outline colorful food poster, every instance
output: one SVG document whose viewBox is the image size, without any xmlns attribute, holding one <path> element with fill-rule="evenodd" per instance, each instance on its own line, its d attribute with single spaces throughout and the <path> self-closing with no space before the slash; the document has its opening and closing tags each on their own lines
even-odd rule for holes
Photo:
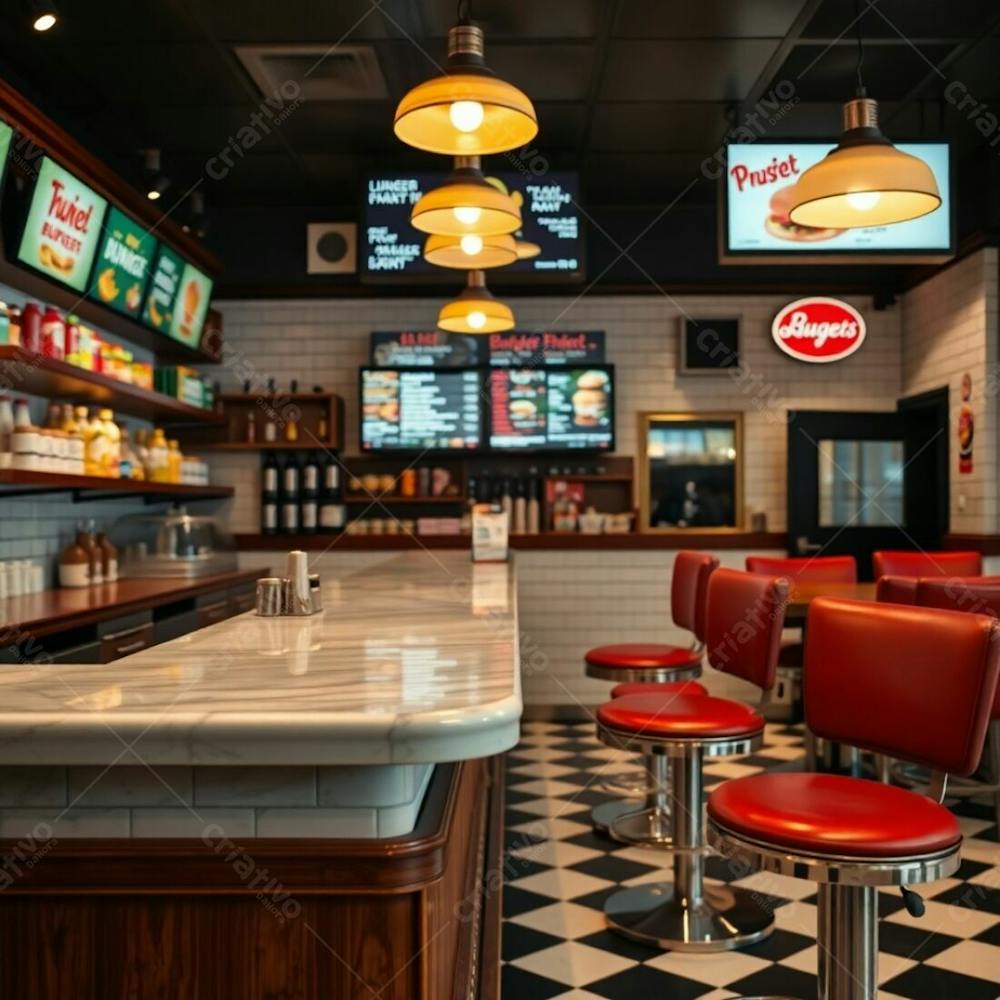
<svg viewBox="0 0 1000 1000">
<path fill-rule="evenodd" d="M 213 283 L 211 279 L 191 264 L 185 263 L 175 301 L 169 335 L 190 347 L 198 347 L 209 303 Z"/>
<path fill-rule="evenodd" d="M 90 297 L 120 312 L 133 317 L 138 315 L 158 241 L 141 225 L 112 205 L 109 210 L 89 292 Z"/>
<path fill-rule="evenodd" d="M 0 183 L 2 183 L 6 167 L 8 155 L 10 149 L 13 133 L 12 127 L 5 122 L 0 121 Z"/>
<path fill-rule="evenodd" d="M 18 260 L 42 272 L 53 279 L 81 293 L 85 291 L 96 251 L 100 242 L 107 201 L 49 158 L 43 156 L 18 251 Z"/>
<path fill-rule="evenodd" d="M 143 315 L 144 321 L 155 330 L 170 335 L 174 308 L 184 268 L 184 262 L 181 257 L 161 243 L 148 289 Z"/>
</svg>

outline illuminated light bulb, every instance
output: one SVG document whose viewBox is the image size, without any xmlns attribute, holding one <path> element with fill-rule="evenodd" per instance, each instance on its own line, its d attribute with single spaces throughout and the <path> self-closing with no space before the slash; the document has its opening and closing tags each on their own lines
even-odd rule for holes
<svg viewBox="0 0 1000 1000">
<path fill-rule="evenodd" d="M 458 206 L 453 209 L 453 214 L 457 221 L 465 225 L 473 225 L 480 221 L 481 213 L 481 209 L 474 206 Z"/>
<path fill-rule="evenodd" d="M 483 248 L 483 241 L 482 237 L 472 234 L 468 234 L 461 237 L 460 242 L 461 249 L 467 256 L 474 256 L 480 254 Z"/>
<path fill-rule="evenodd" d="M 453 126 L 458 130 L 465 133 L 470 133 L 476 131 L 484 121 L 484 108 L 480 102 L 472 100 L 461 100 L 451 103 L 449 110 L 449 118 Z"/>
<path fill-rule="evenodd" d="M 471 329 L 481 329 L 486 325 L 487 318 L 484 312 L 480 310 L 473 310 L 468 313 L 466 318 L 468 325 Z"/>
<path fill-rule="evenodd" d="M 155 188 L 151 188 L 147 193 L 147 198 L 150 200 L 158 200 L 161 196 L 161 192 Z"/>
<path fill-rule="evenodd" d="M 40 32 L 44 32 L 50 30 L 57 22 L 57 17 L 51 13 L 43 13 L 34 20 L 32 26 L 35 31 Z"/>
<path fill-rule="evenodd" d="M 851 192 L 847 194 L 847 203 L 854 209 L 860 211 L 866 211 L 870 210 L 876 206 L 880 199 L 880 193 L 876 191 L 869 192 Z"/>
</svg>

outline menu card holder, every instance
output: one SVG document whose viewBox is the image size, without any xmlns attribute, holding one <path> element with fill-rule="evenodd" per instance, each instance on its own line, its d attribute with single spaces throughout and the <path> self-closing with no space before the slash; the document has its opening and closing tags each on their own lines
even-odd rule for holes
<svg viewBox="0 0 1000 1000">
<path fill-rule="evenodd" d="M 509 542 L 509 514 L 498 506 L 483 503 L 474 505 L 472 509 L 472 558 L 474 562 L 504 562 L 508 560 Z"/>
</svg>

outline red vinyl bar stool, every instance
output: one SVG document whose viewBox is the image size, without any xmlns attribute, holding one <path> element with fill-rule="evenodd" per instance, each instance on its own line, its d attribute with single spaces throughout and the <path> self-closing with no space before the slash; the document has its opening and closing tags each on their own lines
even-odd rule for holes
<svg viewBox="0 0 1000 1000">
<path fill-rule="evenodd" d="M 611 697 L 620 697 L 625 684 L 651 685 L 665 696 L 703 694 L 707 691 L 692 680 L 700 675 L 704 644 L 705 597 L 709 578 L 718 565 L 718 559 L 706 552 L 682 550 L 675 557 L 671 586 L 671 616 L 675 625 L 692 633 L 695 642 L 689 647 L 666 644 L 626 643 L 593 648 L 585 654 L 585 671 L 589 677 L 617 682 Z M 610 777 L 601 782 L 606 791 L 634 798 L 601 804 L 592 810 L 591 819 L 595 830 L 626 843 L 641 845 L 666 845 L 670 838 L 666 784 L 667 772 L 664 760 L 647 758 L 645 769 Z M 644 806 L 637 807 L 634 796 L 645 796 Z"/>
<path fill-rule="evenodd" d="M 918 606 L 961 611 L 1000 618 L 1000 577 L 956 578 L 945 579 L 922 579 L 918 582 L 916 600 Z M 993 793 L 996 822 L 1000 825 L 1000 685 L 991 708 L 987 747 L 990 782 L 986 783 L 973 778 L 966 781 L 951 781 L 948 794 L 955 796 L 972 796 Z"/>
<path fill-rule="evenodd" d="M 788 578 L 793 583 L 837 583 L 852 584 L 857 582 L 857 564 L 853 556 L 825 556 L 780 558 L 761 556 L 749 556 L 746 560 L 746 568 L 748 572 Z M 784 641 L 779 652 L 778 665 L 783 668 L 803 669 L 804 647 L 801 640 Z M 814 736 L 807 728 L 804 734 L 806 755 L 805 768 L 811 771 L 816 769 L 820 749 Z"/>
<path fill-rule="evenodd" d="M 705 842 L 702 797 L 702 759 L 750 753 L 762 745 L 765 721 L 755 709 L 736 701 L 708 696 L 637 694 L 617 698 L 597 709 L 597 735 L 606 745 L 632 747 L 655 759 L 669 763 L 673 862 L 673 882 L 641 885 L 614 893 L 604 906 L 610 928 L 628 937 L 652 945 L 687 951 L 720 951 L 756 943 L 773 930 L 773 916 L 761 906 L 753 892 L 728 886 L 709 886 L 704 884 Z M 709 663 L 716 669 L 745 679 L 766 691 L 773 685 L 788 588 L 788 581 L 719 568 L 709 579 L 706 612 L 706 639 Z"/>
<path fill-rule="evenodd" d="M 1000 669 L 1000 633 L 997 622 L 985 616 L 818 597 L 810 606 L 806 648 L 805 701 L 808 724 L 822 737 L 924 764 L 937 772 L 935 801 L 904 789 L 854 777 L 793 772 L 764 774 L 727 781 L 712 792 L 708 802 L 708 840 L 723 856 L 758 869 L 818 882 L 819 1000 L 875 1000 L 877 987 L 877 886 L 900 886 L 909 912 L 919 917 L 923 901 L 906 886 L 947 877 L 959 867 L 961 834 L 956 818 L 941 803 L 947 774 L 969 775 L 978 764 Z"/>
</svg>

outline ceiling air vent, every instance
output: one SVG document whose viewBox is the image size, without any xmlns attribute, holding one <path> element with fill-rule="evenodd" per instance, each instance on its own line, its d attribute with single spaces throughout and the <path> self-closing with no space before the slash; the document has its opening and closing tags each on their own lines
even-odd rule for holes
<svg viewBox="0 0 1000 1000">
<path fill-rule="evenodd" d="M 234 52 L 265 98 L 297 88 L 297 96 L 306 101 L 329 101 L 384 100 L 388 98 L 386 84 L 374 49 L 370 46 L 316 45 L 280 45 L 236 46 Z"/>
</svg>

